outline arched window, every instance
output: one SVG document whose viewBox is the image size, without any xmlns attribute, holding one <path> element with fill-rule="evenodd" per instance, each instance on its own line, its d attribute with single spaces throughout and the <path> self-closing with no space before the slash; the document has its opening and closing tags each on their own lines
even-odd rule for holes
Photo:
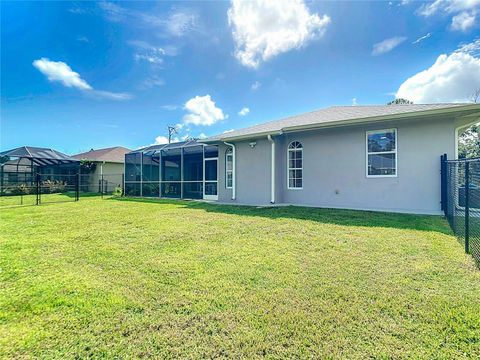
<svg viewBox="0 0 480 360">
<path fill-rule="evenodd" d="M 287 174 L 288 178 L 287 181 L 288 189 L 303 189 L 303 147 L 301 143 L 297 141 L 294 141 L 289 144 L 287 152 Z"/>
<path fill-rule="evenodd" d="M 228 190 L 229 189 L 233 188 L 233 155 L 232 148 L 229 147 L 226 151 L 225 156 L 225 186 Z"/>
</svg>

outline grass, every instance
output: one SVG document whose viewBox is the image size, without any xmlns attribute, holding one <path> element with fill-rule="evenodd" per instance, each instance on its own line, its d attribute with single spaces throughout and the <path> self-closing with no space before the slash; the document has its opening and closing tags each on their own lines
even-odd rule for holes
<svg viewBox="0 0 480 360">
<path fill-rule="evenodd" d="M 0 358 L 85 358 L 89 357 L 128 358 L 148 357 L 171 358 L 239 357 L 298 358 L 478 358 L 480 354 L 480 272 L 451 233 L 446 222 L 440 217 L 304 208 L 260 208 L 211 205 L 193 202 L 87 198 L 76 202 L 8 208 L 0 211 Z"/>
</svg>

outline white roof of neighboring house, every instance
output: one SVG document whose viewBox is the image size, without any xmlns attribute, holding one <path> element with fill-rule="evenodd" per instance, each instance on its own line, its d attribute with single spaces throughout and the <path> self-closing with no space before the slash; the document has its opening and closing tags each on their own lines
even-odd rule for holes
<svg viewBox="0 0 480 360">
<path fill-rule="evenodd" d="M 441 113 L 447 113 L 451 111 L 472 110 L 480 112 L 480 104 L 453 103 L 449 104 L 413 104 L 391 105 L 344 106 L 334 106 L 327 108 L 260 124 L 250 127 L 229 132 L 211 137 L 205 140 L 206 142 L 215 141 L 223 141 L 252 138 L 256 136 L 271 134 L 278 134 L 283 132 L 331 126 L 337 126 L 379 120 L 383 120 L 403 118 L 407 118 L 412 116 L 429 115 Z"/>
</svg>

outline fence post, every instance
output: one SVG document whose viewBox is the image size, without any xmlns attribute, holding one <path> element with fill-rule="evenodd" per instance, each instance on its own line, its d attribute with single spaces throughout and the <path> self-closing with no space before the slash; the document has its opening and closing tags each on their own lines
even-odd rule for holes
<svg viewBox="0 0 480 360">
<path fill-rule="evenodd" d="M 121 192 L 120 196 L 122 196 L 123 198 L 124 194 L 125 181 L 124 176 L 125 176 L 122 172 L 122 181 Z"/>
<path fill-rule="evenodd" d="M 441 157 L 441 169 L 440 167 L 441 173 L 441 209 L 446 215 L 447 207 L 447 196 L 446 192 L 447 188 L 447 154 L 443 154 Z"/>
<path fill-rule="evenodd" d="M 36 177 L 36 205 L 39 205 L 40 203 L 40 176 L 37 172 Z"/>
<path fill-rule="evenodd" d="M 470 200 L 470 168 L 469 164 L 470 165 L 468 161 L 466 161 L 465 166 L 465 251 L 468 255 L 469 251 L 469 235 L 470 231 L 469 227 Z"/>
<path fill-rule="evenodd" d="M 103 200 L 104 188 L 104 177 L 102 172 L 101 179 L 101 197 Z"/>
<path fill-rule="evenodd" d="M 76 197 L 75 201 L 79 201 L 79 197 L 80 183 L 80 173 L 77 173 L 76 176 L 76 180 L 75 197 Z"/>
</svg>

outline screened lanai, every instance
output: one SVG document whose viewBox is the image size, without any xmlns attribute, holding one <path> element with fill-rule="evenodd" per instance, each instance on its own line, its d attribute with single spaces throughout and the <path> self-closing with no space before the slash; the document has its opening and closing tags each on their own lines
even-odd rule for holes
<svg viewBox="0 0 480 360">
<path fill-rule="evenodd" d="M 134 151 L 125 155 L 125 196 L 132 196 L 176 198 L 195 199 L 203 199 L 216 200 L 218 196 L 218 147 L 201 143 L 192 140 L 178 143 L 151 146 Z"/>
<path fill-rule="evenodd" d="M 26 186 L 31 186 L 35 181 L 36 174 L 42 174 L 44 179 L 52 179 L 61 180 L 62 175 L 69 175 L 78 173 L 80 161 L 53 149 L 25 146 L 1 152 L 0 155 L 0 194 L 4 194 L 4 190 L 22 184 Z"/>
</svg>

